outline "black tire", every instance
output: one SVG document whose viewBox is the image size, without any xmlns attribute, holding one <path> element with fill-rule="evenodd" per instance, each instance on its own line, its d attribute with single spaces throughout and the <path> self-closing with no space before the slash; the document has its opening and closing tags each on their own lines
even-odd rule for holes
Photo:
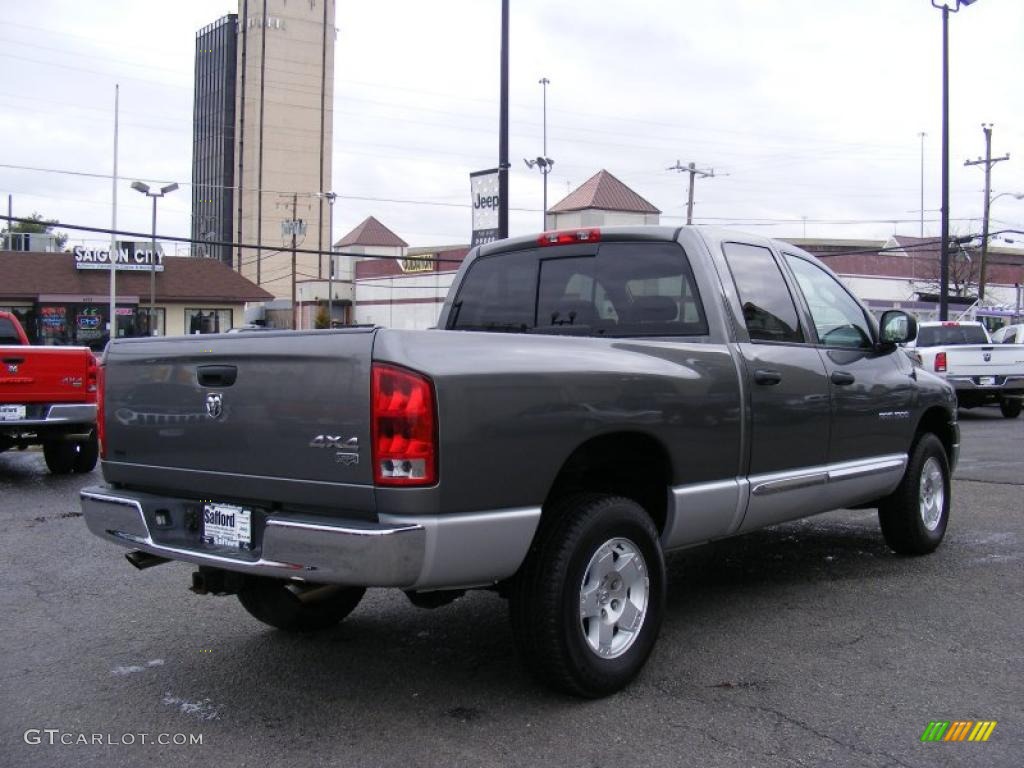
<svg viewBox="0 0 1024 768">
<path fill-rule="evenodd" d="M 52 440 L 43 443 L 44 460 L 51 474 L 60 475 L 70 474 L 74 469 L 78 451 L 77 446 L 74 442 L 63 440 Z"/>
<path fill-rule="evenodd" d="M 570 694 L 594 699 L 620 690 L 637 676 L 655 644 L 663 616 L 666 582 L 664 560 L 656 529 L 649 515 L 636 503 L 626 498 L 594 494 L 572 496 L 552 505 L 546 512 L 526 560 L 510 585 L 510 614 L 514 639 L 527 666 L 542 683 Z M 604 656 L 592 648 L 585 631 L 600 632 L 600 623 L 610 626 L 614 623 L 597 617 L 583 619 L 581 605 L 588 580 L 595 598 L 593 603 L 605 616 L 603 606 L 615 611 L 625 620 L 625 603 L 645 597 L 643 611 L 630 609 L 637 622 L 637 632 L 623 631 L 616 622 L 608 632 L 611 639 Z M 636 568 L 627 569 L 625 562 L 618 577 L 605 569 L 610 589 L 597 589 L 594 582 L 597 565 L 593 572 L 588 568 L 601 551 L 612 565 L 622 562 L 622 554 L 615 555 L 615 542 L 625 542 L 626 561 L 635 560 L 635 552 L 642 556 Z M 633 580 L 635 591 L 623 591 L 626 580 Z M 618 651 L 612 650 L 615 642 L 626 644 Z M 592 639 L 599 647 L 606 648 L 596 637 Z"/>
<path fill-rule="evenodd" d="M 879 504 L 879 519 L 883 535 L 889 547 L 899 554 L 922 555 L 934 551 L 942 541 L 948 524 L 951 499 L 950 476 L 948 459 L 941 441 L 933 434 L 927 433 L 920 436 L 911 451 L 905 475 L 895 492 Z M 942 498 L 935 497 L 940 485 Z"/>
<path fill-rule="evenodd" d="M 1000 411 L 1005 418 L 1014 419 L 1018 417 L 1021 414 L 1024 403 L 1021 399 L 1004 399 L 1006 398 L 1000 400 Z"/>
<path fill-rule="evenodd" d="M 99 447 L 96 432 L 92 432 L 87 441 L 77 444 L 77 451 L 73 465 L 74 472 L 81 474 L 92 472 L 96 465 L 99 453 Z"/>
<path fill-rule="evenodd" d="M 238 594 L 239 601 L 248 613 L 260 621 L 276 628 L 289 631 L 313 631 L 329 628 L 339 623 L 357 607 L 365 592 L 365 588 L 299 584 L 295 582 L 269 578 L 251 577 Z"/>
</svg>

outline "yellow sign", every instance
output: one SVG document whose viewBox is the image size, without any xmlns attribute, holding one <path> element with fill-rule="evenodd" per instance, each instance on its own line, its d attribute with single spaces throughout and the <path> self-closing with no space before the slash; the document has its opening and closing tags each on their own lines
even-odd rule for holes
<svg viewBox="0 0 1024 768">
<path fill-rule="evenodd" d="M 403 272 L 408 273 L 430 272 L 434 270 L 434 254 L 426 254 L 421 256 L 409 257 L 399 260 L 399 265 Z"/>
</svg>

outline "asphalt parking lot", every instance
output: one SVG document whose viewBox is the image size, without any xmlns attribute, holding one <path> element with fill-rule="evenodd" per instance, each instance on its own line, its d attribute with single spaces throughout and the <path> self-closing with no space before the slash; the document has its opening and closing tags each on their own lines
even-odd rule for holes
<svg viewBox="0 0 1024 768">
<path fill-rule="evenodd" d="M 669 556 L 669 607 L 659 644 L 640 679 L 622 694 L 590 703 L 552 694 L 533 683 L 514 654 L 503 600 L 480 592 L 434 611 L 415 608 L 398 592 L 373 590 L 347 622 L 323 634 L 292 636 L 266 628 L 248 616 L 233 598 L 197 597 L 188 591 L 190 567 L 177 563 L 139 573 L 124 560 L 122 551 L 89 535 L 78 513 L 77 490 L 101 476 L 50 477 L 39 453 L 0 454 L 0 649 L 0 766 L 272 765 L 279 766 L 813 766 L 1020 766 L 1024 741 L 1024 419 L 1006 421 L 990 408 L 962 414 L 963 453 L 954 488 L 953 515 L 944 545 L 932 556 L 910 559 L 893 556 L 883 543 L 873 511 L 837 512 Z M 922 743 L 919 737 L 932 720 L 997 720 L 987 743 Z"/>
</svg>

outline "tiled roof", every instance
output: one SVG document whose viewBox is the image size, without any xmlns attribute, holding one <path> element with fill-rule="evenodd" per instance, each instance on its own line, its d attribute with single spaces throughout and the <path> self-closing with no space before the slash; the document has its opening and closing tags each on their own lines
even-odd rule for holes
<svg viewBox="0 0 1024 768">
<path fill-rule="evenodd" d="M 637 213 L 661 214 L 660 210 L 643 198 L 606 170 L 601 170 L 562 200 L 549 208 L 550 213 L 577 211 L 589 209 Z"/>
<path fill-rule="evenodd" d="M 76 270 L 73 253 L 0 252 L 0 299 L 34 299 L 43 294 L 76 294 L 94 296 L 109 294 L 109 271 L 105 269 L 91 270 Z M 227 301 L 234 302 L 265 301 L 274 297 L 217 259 L 168 257 L 164 259 L 164 272 L 156 272 L 156 300 L 167 302 L 195 301 L 200 302 Z M 148 271 L 121 271 L 117 275 L 117 293 L 148 298 L 150 289 L 150 275 Z"/>
<path fill-rule="evenodd" d="M 407 247 L 408 243 L 402 239 L 371 215 L 336 243 L 335 247 L 341 247 L 357 245 L 362 246 L 395 247 Z"/>
</svg>

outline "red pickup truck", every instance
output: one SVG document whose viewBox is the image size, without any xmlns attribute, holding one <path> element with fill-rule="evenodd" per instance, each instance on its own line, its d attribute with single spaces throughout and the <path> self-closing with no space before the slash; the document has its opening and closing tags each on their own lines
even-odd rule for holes
<svg viewBox="0 0 1024 768">
<path fill-rule="evenodd" d="M 22 326 L 14 315 L 0 311 L 0 452 L 16 448 L 23 450 L 32 445 L 42 444 L 46 465 L 53 474 L 86 473 L 94 469 L 98 456 L 96 425 L 99 366 L 91 351 L 84 347 L 47 347 L 31 346 Z"/>
</svg>

